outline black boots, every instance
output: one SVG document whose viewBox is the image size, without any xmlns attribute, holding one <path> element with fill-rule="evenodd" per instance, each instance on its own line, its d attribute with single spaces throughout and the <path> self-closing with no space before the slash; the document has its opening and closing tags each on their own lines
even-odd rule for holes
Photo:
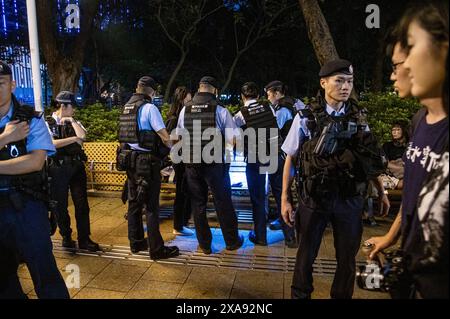
<svg viewBox="0 0 450 319">
<path fill-rule="evenodd" d="M 154 253 L 150 253 L 150 256 L 152 260 L 165 259 L 175 257 L 179 255 L 179 251 L 178 247 L 174 246 L 163 246 L 161 249 Z"/>
<path fill-rule="evenodd" d="M 62 246 L 66 248 L 73 249 L 77 248 L 76 247 L 76 245 L 75 241 L 73 241 L 70 235 L 68 236 L 63 236 L 62 241 Z"/>
<path fill-rule="evenodd" d="M 94 242 L 88 237 L 87 239 L 79 240 L 78 241 L 78 245 L 79 249 L 86 250 L 93 252 L 97 251 L 101 251 L 99 244 Z"/>
</svg>

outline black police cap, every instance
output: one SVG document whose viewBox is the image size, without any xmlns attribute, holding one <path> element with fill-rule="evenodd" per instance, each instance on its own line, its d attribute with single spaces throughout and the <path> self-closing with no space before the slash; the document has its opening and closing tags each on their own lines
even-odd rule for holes
<svg viewBox="0 0 450 319">
<path fill-rule="evenodd" d="M 10 67 L 4 62 L 0 60 L 0 75 L 12 75 L 12 71 Z"/>
<path fill-rule="evenodd" d="M 152 77 L 148 76 L 144 76 L 140 78 L 138 82 L 138 85 L 144 87 L 149 87 L 156 91 L 158 86 L 157 83 Z"/>
<path fill-rule="evenodd" d="M 319 75 L 320 78 L 331 76 L 338 73 L 343 74 L 349 75 L 353 75 L 353 67 L 351 62 L 347 60 L 343 59 L 337 59 L 328 62 L 324 64 L 320 70 Z"/>
<path fill-rule="evenodd" d="M 264 91 L 267 92 L 269 90 L 273 89 L 277 89 L 281 90 L 283 88 L 284 84 L 283 82 L 276 80 L 271 82 L 264 87 Z"/>
<path fill-rule="evenodd" d="M 205 84 L 210 85 L 217 89 L 219 89 L 220 88 L 217 81 L 214 77 L 210 76 L 206 76 L 202 77 L 199 83 L 200 84 Z"/>
<path fill-rule="evenodd" d="M 75 94 L 69 91 L 60 91 L 62 92 L 58 93 L 55 99 L 58 103 L 67 104 L 77 105 L 77 100 L 76 102 Z"/>
</svg>

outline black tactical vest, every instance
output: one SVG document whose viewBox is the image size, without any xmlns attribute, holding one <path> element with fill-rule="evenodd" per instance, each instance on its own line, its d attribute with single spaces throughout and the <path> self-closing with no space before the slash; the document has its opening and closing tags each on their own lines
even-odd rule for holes
<svg viewBox="0 0 450 319">
<path fill-rule="evenodd" d="M 346 198 L 363 194 L 368 179 L 378 175 L 384 170 L 382 155 L 377 143 L 371 132 L 366 132 L 366 110 L 359 107 L 355 101 L 350 100 L 345 106 L 345 116 L 332 117 L 326 111 L 326 104 L 321 98 L 319 102 L 311 104 L 302 114 L 306 114 L 310 136 L 309 140 L 303 143 L 299 155 L 299 192 L 303 199 L 311 198 L 316 201 L 328 196 L 332 193 L 337 194 L 342 198 Z M 329 144 L 333 146 L 328 149 Z"/>
<path fill-rule="evenodd" d="M 33 173 L 18 175 L 0 175 L 0 189 L 9 189 L 13 188 L 19 190 L 43 191 L 44 183 L 42 172 L 33 172 Z M 26 139 L 14 142 L 7 145 L 0 150 L 0 161 L 2 161 L 17 158 L 21 156 L 27 155 L 26 143 Z M 26 105 L 21 105 L 12 94 L 13 106 L 13 113 L 11 121 L 17 120 L 30 122 L 34 116 L 34 107 Z M 5 126 L 0 129 L 0 134 L 4 132 Z"/>
<path fill-rule="evenodd" d="M 161 140 L 158 134 L 153 130 L 143 130 L 139 131 L 138 120 L 138 113 L 141 107 L 147 103 L 151 103 L 151 98 L 145 95 L 135 93 L 124 107 L 119 120 L 119 142 L 122 143 L 137 144 L 141 147 L 148 150 L 153 154 L 157 154 L 160 143 L 161 145 Z"/>
<path fill-rule="evenodd" d="M 294 118 L 296 113 L 295 106 L 294 108 L 295 101 L 293 98 L 289 97 L 284 97 L 279 100 L 277 106 L 276 104 L 275 111 L 281 110 L 279 109 L 284 108 L 288 109 L 292 116 L 292 119 L 289 120 L 285 122 L 282 128 L 280 128 L 280 133 L 283 140 L 287 137 Z"/>
<path fill-rule="evenodd" d="M 202 140 L 203 133 L 208 129 L 213 129 L 216 131 L 217 137 L 222 139 L 222 147 L 219 151 L 221 152 L 221 157 L 223 160 L 224 148 L 223 137 L 221 133 L 217 128 L 216 123 L 216 112 L 218 104 L 216 98 L 213 94 L 200 92 L 195 94 L 194 98 L 185 106 L 184 123 L 185 129 L 189 132 L 190 138 L 190 160 L 184 162 L 188 165 L 205 164 L 203 160 L 202 155 L 204 148 L 214 139 L 213 135 L 206 139 Z"/>
<path fill-rule="evenodd" d="M 266 144 L 266 154 L 269 152 L 271 143 L 277 143 L 277 149 L 279 149 L 281 145 L 281 138 L 278 127 L 276 119 L 269 105 L 265 104 L 260 104 L 256 102 L 241 108 L 241 112 L 243 116 L 246 123 L 245 128 L 253 128 L 256 132 L 256 137 L 258 142 L 255 149 L 257 155 L 261 144 Z M 252 147 L 249 147 L 247 138 L 244 142 L 244 154 L 246 158 L 253 149 Z M 270 139 L 270 129 L 275 129 L 278 131 L 278 135 L 275 139 Z M 260 129 L 265 129 L 265 136 L 259 136 Z"/>
<path fill-rule="evenodd" d="M 76 133 L 73 127 L 72 123 L 57 124 L 56 120 L 53 117 L 49 116 L 46 119 L 52 135 L 53 139 L 63 139 L 76 136 Z M 75 142 L 73 143 L 61 148 L 58 148 L 55 157 L 60 158 L 67 156 L 74 156 L 79 155 L 83 153 L 82 146 Z"/>
</svg>

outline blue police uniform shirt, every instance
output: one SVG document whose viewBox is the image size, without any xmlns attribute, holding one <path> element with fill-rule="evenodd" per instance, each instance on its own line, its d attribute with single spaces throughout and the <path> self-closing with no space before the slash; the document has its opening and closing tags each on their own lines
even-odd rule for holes
<svg viewBox="0 0 450 319">
<path fill-rule="evenodd" d="M 231 145 L 233 144 L 234 138 L 237 134 L 236 125 L 229 111 L 225 108 L 219 105 L 218 104 L 216 111 L 216 115 L 215 119 L 216 123 L 216 126 L 224 136 L 226 144 Z M 178 135 L 182 135 L 182 129 L 184 129 L 184 122 L 185 108 L 184 106 L 180 113 L 177 125 L 176 134 Z"/>
<path fill-rule="evenodd" d="M 282 150 L 288 155 L 295 157 L 297 154 L 300 147 L 302 146 L 306 139 L 310 138 L 310 133 L 307 127 L 307 118 L 301 118 L 299 114 L 297 114 L 294 119 L 292 125 L 286 138 L 282 146 Z M 337 116 L 341 116 L 345 115 L 345 105 L 343 106 L 337 111 L 329 105 L 326 105 L 326 112 L 330 115 Z M 370 131 L 368 124 L 365 129 L 366 131 Z"/>
<path fill-rule="evenodd" d="M 275 111 L 275 112 L 277 123 L 279 128 L 282 129 L 285 124 L 285 123 L 293 118 L 291 112 L 288 108 L 284 107 L 282 107 Z"/>
<path fill-rule="evenodd" d="M 48 156 L 54 155 L 56 151 L 54 146 L 45 121 L 42 116 L 41 118 L 33 118 L 30 123 L 30 132 L 26 140 L 26 144 L 27 154 L 35 150 L 45 150 Z M 0 128 L 6 126 L 7 123 L 11 121 L 11 118 L 13 114 L 13 103 L 11 102 L 10 108 L 8 112 L 4 117 L 0 119 Z"/>
<path fill-rule="evenodd" d="M 239 128 L 245 125 L 246 123 L 241 111 L 237 112 L 233 118 L 233 119 L 237 128 Z M 253 100 L 249 100 L 244 103 L 244 106 L 248 106 L 251 104 L 257 103 L 257 100 L 251 99 Z M 271 106 L 272 113 L 273 111 L 274 116 L 276 116 L 275 112 Z"/>
<path fill-rule="evenodd" d="M 147 103 L 141 107 L 138 112 L 138 127 L 139 131 L 146 130 L 152 130 L 156 132 L 166 128 L 163 119 L 159 110 L 155 105 L 150 103 Z M 142 148 L 136 143 L 129 143 L 130 147 L 135 150 L 148 151 L 147 149 Z"/>
</svg>

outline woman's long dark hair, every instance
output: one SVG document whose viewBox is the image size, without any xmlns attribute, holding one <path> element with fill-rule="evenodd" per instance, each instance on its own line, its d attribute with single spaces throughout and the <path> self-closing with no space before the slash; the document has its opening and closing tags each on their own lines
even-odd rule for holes
<svg viewBox="0 0 450 319">
<path fill-rule="evenodd" d="M 440 0 L 434 0 L 426 3 L 418 2 L 406 11 L 400 23 L 401 27 L 400 41 L 403 47 L 408 48 L 408 27 L 413 22 L 417 22 L 420 26 L 422 28 L 428 32 L 436 45 L 440 45 L 442 43 L 449 42 L 449 14 L 448 1 Z M 449 107 L 448 94 L 448 54 L 447 52 L 446 69 L 446 74 L 444 83 L 442 96 L 444 109 L 448 116 Z"/>
<path fill-rule="evenodd" d="M 190 92 L 189 91 L 186 87 L 182 86 L 178 87 L 177 87 L 174 93 L 172 105 L 170 109 L 168 114 L 168 118 L 174 117 L 178 118 L 179 115 L 184 105 L 184 101 L 186 97 Z"/>
</svg>

